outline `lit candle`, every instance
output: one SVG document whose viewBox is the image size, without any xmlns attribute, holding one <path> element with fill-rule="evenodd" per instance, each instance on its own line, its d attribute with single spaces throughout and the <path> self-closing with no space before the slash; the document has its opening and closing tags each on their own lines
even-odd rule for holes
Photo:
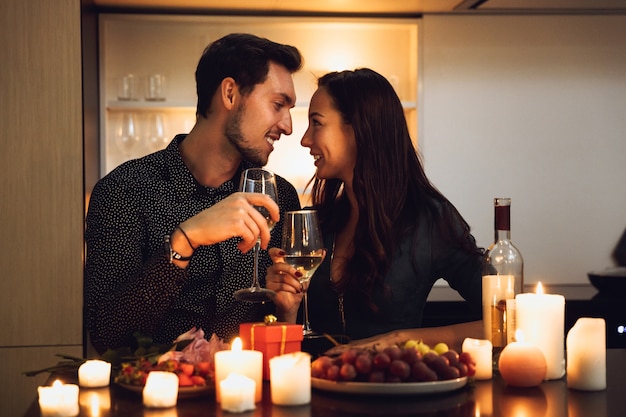
<svg viewBox="0 0 626 417">
<path fill-rule="evenodd" d="M 516 328 L 523 330 L 524 340 L 536 346 L 543 352 L 547 365 L 546 380 L 559 379 L 563 377 L 565 373 L 564 340 L 564 319 L 565 299 L 562 295 L 552 294 L 543 294 L 543 286 L 539 283 L 535 294 L 531 293 L 517 294 L 516 299 Z"/>
<path fill-rule="evenodd" d="M 498 364 L 498 368 L 502 377 L 508 385 L 520 387 L 531 387 L 539 385 L 544 380 L 547 369 L 546 361 L 543 352 L 536 346 L 530 343 L 525 342 L 522 331 L 519 328 L 516 332 L 516 341 L 508 344 L 502 351 L 499 357 Z"/>
<path fill-rule="evenodd" d="M 148 375 L 145 386 L 143 390 L 143 403 L 145 407 L 162 408 L 166 408 L 175 406 L 177 402 L 179 383 L 178 377 L 174 372 L 155 371 L 151 371 Z"/>
<path fill-rule="evenodd" d="M 301 405 L 310 403 L 311 399 L 311 357 L 308 353 L 300 352 L 291 353 L 274 357 L 269 360 L 270 376 L 271 400 L 273 404 L 282 405 Z"/>
<path fill-rule="evenodd" d="M 600 318 L 591 318 L 583 317 L 578 319 L 567 335 L 567 387 L 575 389 L 589 391 L 598 391 L 606 389 L 606 324 L 604 319 Z"/>
<path fill-rule="evenodd" d="M 253 350 L 242 350 L 242 342 L 240 338 L 236 337 L 232 344 L 231 350 L 224 350 L 216 352 L 214 356 L 215 370 L 216 394 L 216 400 L 220 402 L 220 382 L 232 373 L 245 376 L 255 381 L 256 386 L 255 393 L 255 402 L 260 402 L 262 398 L 263 355 L 261 352 Z"/>
<path fill-rule="evenodd" d="M 469 353 L 476 363 L 476 372 L 474 376 L 475 380 L 487 380 L 492 378 L 493 360 L 492 354 L 493 350 L 492 343 L 488 340 L 484 340 L 469 338 L 463 340 L 462 351 Z"/>
<path fill-rule="evenodd" d="M 110 381 L 111 365 L 109 362 L 98 360 L 88 360 L 80 366 L 78 371 L 79 383 L 80 387 L 104 387 L 109 385 Z"/>
<path fill-rule="evenodd" d="M 231 412 L 242 412 L 255 409 L 255 398 L 256 384 L 255 380 L 242 375 L 231 373 L 224 379 L 219 382 L 220 390 L 220 396 L 219 400 L 222 409 Z"/>
<path fill-rule="evenodd" d="M 38 400 L 42 416 L 51 417 L 51 416 L 66 417 L 72 417 L 79 414 L 79 403 L 78 399 L 79 389 L 78 385 L 72 384 L 63 384 L 60 380 L 56 380 L 51 386 L 42 386 L 38 387 Z"/>
</svg>

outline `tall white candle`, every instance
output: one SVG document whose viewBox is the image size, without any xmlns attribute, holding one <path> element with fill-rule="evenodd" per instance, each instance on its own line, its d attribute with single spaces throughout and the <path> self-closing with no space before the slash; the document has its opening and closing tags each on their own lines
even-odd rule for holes
<svg viewBox="0 0 626 417">
<path fill-rule="evenodd" d="M 42 386 L 38 387 L 38 400 L 42 416 L 49 417 L 72 417 L 79 415 L 79 389 L 78 385 L 72 384 L 63 384 L 60 380 L 56 380 L 51 386 Z"/>
<path fill-rule="evenodd" d="M 242 344 L 241 340 L 238 336 L 233 342 L 230 350 L 224 350 L 216 352 L 214 356 L 215 368 L 216 400 L 220 402 L 220 390 L 221 392 L 220 382 L 225 379 L 232 373 L 245 376 L 255 381 L 256 386 L 255 393 L 255 402 L 260 402 L 262 398 L 263 357 L 262 352 L 251 350 L 242 350 Z"/>
<path fill-rule="evenodd" d="M 155 371 L 151 371 L 148 375 L 145 386 L 143 390 L 143 403 L 146 407 L 161 408 L 166 408 L 175 406 L 177 402 L 179 381 L 178 382 L 178 377 L 174 372 Z"/>
<path fill-rule="evenodd" d="M 242 412 L 255 409 L 255 400 L 256 382 L 252 379 L 242 375 L 231 373 L 224 379 L 220 381 L 220 395 L 219 400 L 222 409 L 231 412 Z"/>
<path fill-rule="evenodd" d="M 590 391 L 598 391 L 606 389 L 606 324 L 604 319 L 600 318 L 594 318 L 580 317 L 567 334 L 567 386 L 574 389 Z"/>
<path fill-rule="evenodd" d="M 79 383 L 80 387 L 104 387 L 109 385 L 110 381 L 111 365 L 109 362 L 98 360 L 87 360 L 80 366 L 78 371 Z"/>
<path fill-rule="evenodd" d="M 494 346 L 503 347 L 512 337 L 508 333 L 514 333 L 514 329 L 507 328 L 515 317 L 509 317 L 508 309 L 515 306 L 509 300 L 515 300 L 515 277 L 512 275 L 485 275 L 482 279 L 482 297 L 484 338 L 490 341 Z"/>
<path fill-rule="evenodd" d="M 493 358 L 492 354 L 493 350 L 492 343 L 488 340 L 475 339 L 471 338 L 467 338 L 463 340 L 462 351 L 469 353 L 476 363 L 476 372 L 474 376 L 475 380 L 487 380 L 492 378 Z"/>
<path fill-rule="evenodd" d="M 561 379 L 565 373 L 564 329 L 565 325 L 564 313 L 565 307 L 565 299 L 562 295 L 552 294 L 544 294 L 542 286 L 540 282 L 537 287 L 537 292 L 520 294 L 516 295 L 516 327 L 523 332 L 525 341 L 536 346 L 543 352 L 547 365 L 546 380 Z"/>
<path fill-rule="evenodd" d="M 269 360 L 270 376 L 271 400 L 273 404 L 282 405 L 301 405 L 310 403 L 311 399 L 311 357 L 308 353 L 300 352 L 296 352 L 273 357 Z"/>
</svg>

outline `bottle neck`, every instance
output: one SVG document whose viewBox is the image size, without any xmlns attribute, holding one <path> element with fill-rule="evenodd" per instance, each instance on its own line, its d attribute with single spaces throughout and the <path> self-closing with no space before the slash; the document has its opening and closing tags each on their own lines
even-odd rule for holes
<svg viewBox="0 0 626 417">
<path fill-rule="evenodd" d="M 510 205 L 496 205 L 495 208 L 494 223 L 495 237 L 495 241 L 510 240 Z"/>
</svg>

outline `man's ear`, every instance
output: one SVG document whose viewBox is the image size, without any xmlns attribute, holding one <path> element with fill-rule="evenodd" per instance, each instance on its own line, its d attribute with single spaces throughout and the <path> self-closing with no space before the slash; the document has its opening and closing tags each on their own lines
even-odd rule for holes
<svg viewBox="0 0 626 417">
<path fill-rule="evenodd" d="M 221 100 L 225 108 L 229 110 L 233 108 L 238 88 L 236 81 L 231 77 L 227 77 L 222 80 L 220 87 Z"/>
</svg>

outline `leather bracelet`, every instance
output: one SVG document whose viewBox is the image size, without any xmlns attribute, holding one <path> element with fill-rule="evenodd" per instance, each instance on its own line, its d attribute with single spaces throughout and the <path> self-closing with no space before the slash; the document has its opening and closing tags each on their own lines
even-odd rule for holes
<svg viewBox="0 0 626 417">
<path fill-rule="evenodd" d="M 174 250 L 171 245 L 170 236 L 168 235 L 167 234 L 164 238 L 165 249 L 165 253 L 168 258 L 168 259 L 171 264 L 173 260 L 185 261 L 189 261 L 191 258 L 193 254 L 187 257 L 183 256 Z"/>
<path fill-rule="evenodd" d="M 182 234 L 183 234 L 187 241 L 190 247 L 195 251 L 197 248 L 193 246 L 191 241 L 187 234 L 186 233 L 179 224 L 178 226 L 177 224 L 176 229 L 180 230 Z"/>
</svg>

